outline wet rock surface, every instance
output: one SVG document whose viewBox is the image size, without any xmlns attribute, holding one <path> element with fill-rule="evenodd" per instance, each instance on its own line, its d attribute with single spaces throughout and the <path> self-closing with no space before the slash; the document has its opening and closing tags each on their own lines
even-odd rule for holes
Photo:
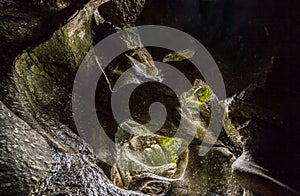
<svg viewBox="0 0 300 196">
<path fill-rule="evenodd" d="M 19 195 L 30 192 L 30 191 L 35 185 L 39 179 L 45 177 L 48 172 L 50 166 L 54 161 L 51 156 L 51 149 L 46 139 L 11 111 L 0 101 L 0 120 L 1 126 L 0 130 L 1 150 L 1 156 L 0 160 L 1 168 L 0 176 L 1 186 L 1 195 Z"/>
<path fill-rule="evenodd" d="M 143 195 L 130 191 L 126 191 L 119 188 L 112 184 L 104 174 L 102 170 L 96 165 L 91 157 L 87 155 L 73 154 L 58 154 L 55 156 L 56 164 L 53 164 L 49 173 L 45 178 L 40 180 L 35 187 L 31 191 L 30 195 L 61 195 L 59 194 L 68 195 L 120 195 L 124 196 L 135 195 Z"/>
</svg>

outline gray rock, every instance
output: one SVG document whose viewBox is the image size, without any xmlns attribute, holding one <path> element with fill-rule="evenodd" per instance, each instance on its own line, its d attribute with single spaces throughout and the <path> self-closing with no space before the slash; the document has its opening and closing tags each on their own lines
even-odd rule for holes
<svg viewBox="0 0 300 196">
<path fill-rule="evenodd" d="M 245 153 L 237 159 L 232 165 L 233 174 L 237 180 L 240 185 L 246 189 L 246 192 L 249 191 L 253 192 L 254 194 L 279 196 L 282 195 L 300 195 L 298 192 L 287 185 L 281 182 L 276 179 L 270 174 L 268 170 L 258 165 L 251 159 L 251 155 Z"/>
<path fill-rule="evenodd" d="M 55 158 L 56 160 L 56 164 L 53 164 L 49 173 L 44 179 L 40 180 L 31 192 L 30 195 L 61 195 L 59 194 L 68 195 L 97 195 L 104 196 L 109 195 L 113 196 L 117 195 L 124 196 L 136 195 L 134 196 L 143 195 L 132 191 L 126 191 L 119 188 L 112 184 L 102 171 L 96 164 L 92 162 L 89 156 L 77 154 L 69 154 L 57 154 Z"/>
<path fill-rule="evenodd" d="M 54 161 L 51 156 L 51 149 L 47 142 L 47 139 L 45 138 L 32 128 L 24 121 L 18 117 L 11 111 L 0 101 L 0 150 L 1 154 L 0 159 L 0 176 L 1 188 L 0 195 L 22 195 L 30 192 L 31 188 L 33 188 L 40 178 L 44 178 L 49 171 L 50 166 Z"/>
<path fill-rule="evenodd" d="M 98 195 L 141 195 L 141 194 L 123 190 L 112 184 L 97 165 L 90 147 L 64 124 L 72 125 L 70 106 L 70 95 L 74 74 L 86 52 L 92 46 L 91 27 L 91 21 L 93 13 L 103 1 L 93 1 L 88 4 L 72 18 L 63 18 L 71 13 L 73 8 L 69 6 L 53 12 L 57 13 L 56 18 L 61 14 L 62 19 L 68 19 L 67 24 L 50 32 L 52 37 L 41 44 L 24 52 L 16 59 L 14 72 L 11 77 L 4 76 L 1 85 L 1 99 L 9 106 L 10 110 L 0 101 L 1 128 L 1 171 L 1 195 L 26 195 L 31 191 L 31 195 L 51 195 L 61 193 L 71 195 L 87 195 L 91 194 Z M 31 39 L 32 30 L 19 36 L 20 42 L 15 44 L 20 48 Z M 20 4 L 13 4 L 8 13 L 12 14 L 15 10 L 15 5 L 20 6 Z M 72 14 L 83 5 L 83 1 L 75 4 L 76 8 Z M 3 21 L 0 21 L 0 31 L 2 30 L 9 34 L 3 26 Z M 0 37 L 7 40 L 15 40 L 15 37 Z M 12 23 L 11 25 L 18 28 L 19 23 Z M 54 5 L 45 2 L 45 7 Z M 43 33 L 43 29 L 38 29 L 39 33 Z M 26 17 L 33 17 L 28 12 Z M 29 5 L 33 10 L 35 5 Z M 61 21 L 55 24 L 65 24 Z M 24 24 L 30 26 L 30 21 Z M 73 69 L 73 73 L 66 71 Z M 4 23 L 10 20 L 7 17 Z M 37 27 L 43 24 L 37 23 Z M 9 53 L 8 55 L 17 55 Z M 45 35 L 45 39 L 49 38 Z"/>
<path fill-rule="evenodd" d="M 132 121 L 126 121 L 120 125 L 120 128 L 116 134 L 116 139 L 119 150 L 118 158 L 115 165 L 112 170 L 112 177 L 113 182 L 121 187 L 132 190 L 136 190 L 151 195 L 165 195 L 170 190 L 171 182 L 176 181 L 184 173 L 188 156 L 188 150 L 180 155 L 177 155 L 177 151 L 182 147 L 184 140 L 179 138 L 171 138 L 158 135 L 153 133 L 145 127 L 138 124 Z M 126 130 L 131 132 L 127 134 Z"/>
</svg>

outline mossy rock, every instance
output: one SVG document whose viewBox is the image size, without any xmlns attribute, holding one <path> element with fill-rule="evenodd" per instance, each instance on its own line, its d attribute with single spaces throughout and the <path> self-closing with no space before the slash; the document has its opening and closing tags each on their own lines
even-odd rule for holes
<svg viewBox="0 0 300 196">
<path fill-rule="evenodd" d="M 178 173 L 182 172 L 181 167 L 181 160 L 184 159 L 182 155 L 177 155 L 177 151 L 182 147 L 184 141 L 180 138 L 172 138 L 158 135 L 153 133 L 145 127 L 138 124 L 132 121 L 128 121 L 120 125 L 120 128 L 116 134 L 117 141 L 119 148 L 119 153 L 117 162 L 113 169 L 114 175 L 112 176 L 113 180 L 116 184 L 121 184 L 123 188 L 133 187 L 138 185 L 133 185 L 132 179 L 139 179 L 150 186 L 149 183 L 154 178 L 150 176 L 162 177 L 167 179 L 171 179 L 176 177 Z M 139 190 L 143 187 L 135 187 L 135 190 Z M 168 181 L 161 180 L 161 185 Z M 115 179 L 117 175 L 118 179 Z M 180 168 L 180 170 L 176 169 Z"/>
<path fill-rule="evenodd" d="M 71 21 L 56 31 L 50 39 L 39 45 L 33 48 L 29 48 L 18 57 L 15 62 L 15 68 L 17 84 L 21 92 L 31 105 L 29 106 L 33 113 L 45 113 L 52 118 L 58 119 L 62 122 L 67 124 L 71 123 L 71 110 L 70 103 L 73 83 L 77 69 L 88 51 L 92 46 L 91 24 L 93 11 L 87 8 L 80 11 Z"/>
</svg>

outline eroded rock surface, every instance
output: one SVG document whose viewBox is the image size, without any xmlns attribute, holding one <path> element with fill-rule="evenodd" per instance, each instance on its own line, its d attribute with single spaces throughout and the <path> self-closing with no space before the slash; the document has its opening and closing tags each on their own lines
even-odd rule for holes
<svg viewBox="0 0 300 196">
<path fill-rule="evenodd" d="M 75 134 L 76 129 L 70 130 L 72 123 L 70 106 L 72 85 L 76 71 L 86 53 L 92 46 L 91 24 L 94 11 L 105 1 L 92 1 L 83 7 L 85 2 L 71 2 L 45 1 L 40 5 L 28 3 L 29 10 L 23 13 L 30 18 L 37 12 L 38 17 L 33 18 L 42 22 L 36 23 L 36 27 L 18 37 L 20 41 L 9 47 L 13 52 L 6 51 L 7 56 L 2 63 L 4 70 L 1 86 L 1 100 L 1 135 L 1 195 L 25 195 L 30 193 L 34 195 L 73 194 L 80 195 L 140 195 L 140 194 L 118 188 L 110 182 L 97 165 L 95 158 L 89 146 Z M 13 0 L 10 5 L 8 1 L 0 5 L 9 8 L 4 14 L 11 14 L 21 8 L 21 3 Z M 1 24 L 8 22 L 16 29 L 23 22 L 26 28 L 36 21 L 14 21 L 7 17 Z M 43 40 L 32 36 L 36 30 L 43 34 L 45 22 L 50 22 L 47 34 L 42 36 Z M 42 12 L 35 10 L 37 6 L 45 6 L 45 9 L 54 9 L 50 15 L 43 16 Z M 5 37 L 5 33 L 0 37 L 7 43 L 14 41 L 15 37 Z M 46 20 L 56 12 L 59 21 Z M 10 66 L 12 62 L 11 58 L 15 58 L 17 53 L 21 53 L 15 60 L 14 69 Z M 0 30 L 9 34 L 5 27 Z M 22 52 L 27 46 L 34 46 Z M 28 45 L 28 40 L 33 42 Z M 6 74 L 11 74 L 8 78 Z M 53 27 L 51 22 L 55 23 Z M 76 15 L 72 16 L 77 11 Z"/>
<path fill-rule="evenodd" d="M 130 191 L 126 191 L 119 188 L 112 184 L 107 178 L 102 171 L 88 155 L 74 154 L 58 154 L 55 156 L 56 164 L 53 164 L 49 173 L 44 179 L 41 179 L 31 192 L 30 195 L 56 195 L 60 194 L 67 195 L 112 195 L 110 196 L 119 195 L 125 196 L 134 195 L 143 195 Z"/>
<path fill-rule="evenodd" d="M 39 179 L 45 177 L 49 170 L 50 166 L 54 161 L 51 156 L 51 149 L 46 139 L 24 121 L 18 117 L 1 102 L 0 103 L 0 142 L 1 154 L 0 159 L 1 169 L 0 173 L 1 191 L 0 190 L 1 195 L 21 195 L 25 193 L 29 193 L 30 191 L 35 185 Z"/>
<path fill-rule="evenodd" d="M 184 30 L 198 38 L 214 56 L 224 77 L 228 95 L 235 97 L 221 104 L 230 105 L 225 116 L 224 127 L 219 138 L 209 153 L 204 157 L 197 156 L 210 114 L 210 109 L 214 99 L 208 88 L 196 87 L 187 93 L 187 103 L 192 100 L 195 105 L 190 105 L 189 117 L 193 116 L 193 107 L 201 105 L 201 121 L 194 124 L 199 127 L 196 138 L 189 148 L 188 165 L 185 170 L 179 167 L 181 160 L 165 152 L 164 145 L 157 139 L 165 136 L 151 136 L 152 140 L 146 148 L 134 148 L 147 151 L 147 155 L 139 157 L 148 163 L 148 171 L 154 174 L 145 174 L 144 168 L 138 167 L 140 163 L 135 160 L 132 164 L 138 172 L 134 174 L 125 164 L 124 156 L 120 158 L 119 167 L 123 170 L 113 174 L 114 181 L 117 185 L 147 193 L 173 194 L 184 195 L 221 194 L 242 195 L 241 190 L 236 184 L 233 175 L 244 189 L 244 194 L 272 194 L 297 195 L 299 190 L 299 114 L 299 84 L 298 57 L 298 35 L 299 27 L 296 22 L 299 17 L 297 1 L 274 2 L 270 0 L 264 1 L 207 1 L 157 0 L 145 1 L 113 0 L 101 5 L 104 1 L 98 0 L 88 1 L 48 0 L 42 1 L 0 0 L 0 77 L 0 101 L 1 195 L 21 195 L 30 193 L 34 195 L 72 194 L 81 195 L 132 195 L 139 194 L 118 188 L 110 182 L 96 164 L 98 160 L 94 156 L 90 147 L 75 134 L 76 130 L 72 122 L 70 105 L 71 89 L 76 71 L 86 52 L 98 41 L 110 34 L 135 24 L 154 24 L 167 25 Z M 147 49 L 143 48 L 128 53 L 115 61 L 120 70 L 111 68 L 111 72 L 116 71 L 119 75 L 134 62 L 144 63 L 152 75 L 157 75 L 153 59 L 163 60 L 164 54 L 151 55 Z M 192 81 L 200 77 L 184 58 L 175 58 L 166 60 L 182 71 L 187 71 L 187 75 Z M 126 153 L 133 147 L 125 144 L 137 144 L 150 140 L 141 136 L 134 136 L 121 145 Z M 98 114 L 106 120 L 113 121 L 107 109 L 98 106 Z M 159 133 L 170 138 L 174 132 L 171 122 Z M 128 39 L 122 40 L 128 44 L 136 41 L 136 35 Z M 233 163 L 231 172 L 230 165 L 240 155 L 241 141 L 244 154 Z M 116 129 L 116 125 L 108 131 L 113 139 Z M 111 103 L 106 99 L 99 99 L 105 106 Z M 180 180 L 175 176 L 178 171 L 181 175 Z M 150 170 L 160 165 L 160 170 Z M 205 96 L 198 96 L 199 92 Z"/>
<path fill-rule="evenodd" d="M 112 178 L 114 183 L 121 187 L 128 189 L 140 191 L 147 194 L 155 195 L 166 194 L 170 188 L 171 182 L 183 175 L 185 170 L 188 156 L 188 150 L 178 157 L 177 152 L 183 146 L 183 139 L 177 138 L 171 138 L 154 134 L 148 129 L 131 121 L 121 124 L 120 129 L 116 134 L 116 140 L 119 150 L 118 158 L 116 164 L 112 170 Z"/>
<path fill-rule="evenodd" d="M 189 119 L 182 124 L 185 130 L 185 134 L 189 134 L 195 136 L 194 141 L 187 147 L 188 141 L 183 138 L 170 137 L 158 135 L 163 134 L 177 133 L 173 129 L 161 131 L 154 134 L 147 128 L 132 121 L 126 121 L 120 125 L 120 128 L 116 134 L 116 140 L 119 150 L 119 154 L 116 164 L 112 169 L 111 177 L 116 185 L 129 189 L 137 190 L 152 195 L 196 195 L 203 194 L 207 195 L 220 194 L 220 195 L 231 194 L 236 195 L 242 192 L 232 175 L 231 169 L 231 165 L 236 158 L 230 149 L 238 149 L 241 144 L 234 146 L 238 143 L 237 139 L 234 143 L 223 129 L 223 134 L 227 135 L 226 141 L 226 145 L 219 140 L 212 144 L 212 149 L 204 156 L 199 156 L 201 147 L 200 145 L 204 140 L 204 136 L 214 138 L 208 131 L 208 127 L 213 107 L 222 105 L 206 83 L 200 80 L 196 80 L 193 88 L 183 93 L 180 99 L 182 108 L 180 109 L 182 118 Z M 188 148 L 182 154 L 178 155 L 179 148 Z M 227 125 L 231 125 L 231 131 L 233 126 L 228 121 Z M 177 129 L 173 124 L 172 128 Z M 205 142 L 213 141 L 212 139 Z M 229 115 L 225 115 L 227 119 Z M 221 117 L 220 121 L 224 121 Z M 208 146 L 208 143 L 203 144 Z"/>
</svg>

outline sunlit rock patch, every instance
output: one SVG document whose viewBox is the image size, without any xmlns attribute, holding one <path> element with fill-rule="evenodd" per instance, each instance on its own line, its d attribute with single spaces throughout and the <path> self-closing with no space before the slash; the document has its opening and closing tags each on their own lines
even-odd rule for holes
<svg viewBox="0 0 300 196">
<path fill-rule="evenodd" d="M 116 140 L 119 150 L 119 154 L 116 165 L 112 168 L 112 179 L 114 183 L 121 187 L 129 189 L 136 190 L 149 194 L 153 194 L 166 193 L 170 187 L 170 183 L 180 176 L 181 176 L 184 170 L 188 152 L 186 151 L 181 155 L 177 155 L 177 152 L 182 145 L 183 140 L 179 138 L 171 138 L 155 134 L 145 127 L 136 123 L 133 121 L 129 121 L 123 123 L 116 135 Z M 130 133 L 126 132 L 130 129 Z"/>
</svg>

